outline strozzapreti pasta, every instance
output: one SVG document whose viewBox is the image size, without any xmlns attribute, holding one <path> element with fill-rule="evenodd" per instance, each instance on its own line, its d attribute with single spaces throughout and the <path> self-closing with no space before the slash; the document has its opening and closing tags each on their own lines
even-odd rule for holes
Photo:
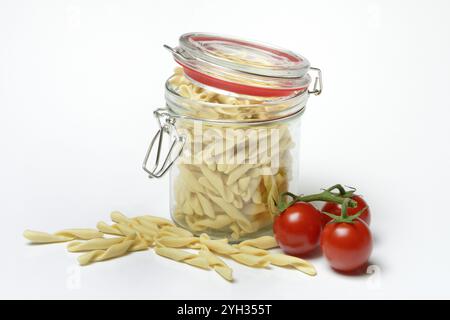
<svg viewBox="0 0 450 320">
<path fill-rule="evenodd" d="M 99 238 L 103 237 L 103 234 L 97 230 L 93 229 L 66 229 L 52 234 L 38 231 L 28 230 L 24 230 L 23 236 L 29 240 L 34 243 L 44 243 L 65 242 L 70 241 L 75 239 L 86 240 Z"/>
<path fill-rule="evenodd" d="M 70 229 L 51 235 L 41 232 L 25 232 L 23 236 L 34 243 L 54 243 L 75 240 L 67 244 L 67 250 L 74 253 L 79 252 L 83 253 L 78 257 L 79 264 L 83 266 L 120 257 L 132 252 L 147 250 L 152 246 L 156 254 L 169 259 L 207 270 L 211 269 L 228 281 L 233 281 L 233 271 L 223 259 L 228 258 L 246 266 L 257 268 L 264 268 L 271 265 L 294 268 L 309 275 L 316 275 L 314 267 L 309 263 L 301 259 L 277 253 L 272 253 L 267 250 L 278 246 L 272 236 L 265 236 L 244 241 L 239 244 L 231 245 L 227 239 L 211 239 L 206 233 L 196 237 L 189 231 L 175 225 L 167 219 L 147 215 L 130 218 L 116 211 L 111 214 L 112 226 L 102 221 L 97 224 L 98 230 L 92 229 Z"/>
<path fill-rule="evenodd" d="M 178 119 L 176 130 L 188 138 L 182 155 L 172 173 L 174 188 L 172 215 L 175 222 L 197 234 L 206 233 L 215 237 L 226 237 L 233 241 L 254 237 L 270 232 L 273 214 L 277 212 L 276 202 L 280 194 L 287 190 L 291 175 L 291 150 L 294 146 L 288 126 L 280 122 L 254 126 L 244 123 L 240 125 L 208 122 L 197 122 L 191 119 Z M 270 118 L 271 113 L 264 114 L 260 109 L 266 108 L 264 103 L 269 98 L 239 98 L 214 92 L 198 86 L 185 77 L 181 68 L 177 68 L 169 83 L 172 89 L 181 96 L 190 99 L 183 106 L 185 112 L 196 119 L 219 120 L 227 119 L 242 120 Z M 285 104 L 271 105 L 271 111 L 286 108 Z M 196 101 L 214 104 L 207 107 L 197 104 Z"/>
</svg>

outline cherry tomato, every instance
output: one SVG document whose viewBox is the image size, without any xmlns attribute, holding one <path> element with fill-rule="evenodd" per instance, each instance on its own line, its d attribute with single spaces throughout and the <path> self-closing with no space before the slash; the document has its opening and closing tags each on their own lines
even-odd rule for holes
<svg viewBox="0 0 450 320">
<path fill-rule="evenodd" d="M 357 202 L 357 206 L 354 208 L 349 207 L 347 210 L 347 215 L 349 216 L 353 215 L 357 213 L 361 210 L 367 207 L 367 209 L 358 217 L 361 219 L 369 225 L 370 225 L 371 216 L 369 208 L 367 204 L 363 198 L 357 195 L 355 195 L 350 198 Z M 330 213 L 337 216 L 341 216 L 341 205 L 334 203 L 330 202 L 326 202 L 322 209 L 322 212 Z M 328 222 L 333 219 L 325 214 L 322 214 L 322 223 L 324 227 Z"/>
<path fill-rule="evenodd" d="M 320 242 L 320 236 L 322 231 L 321 216 L 322 214 L 312 204 L 304 202 L 297 202 L 281 213 L 275 220 L 273 228 L 275 238 L 283 251 L 289 255 L 298 256 L 309 253 L 318 247 Z"/>
<path fill-rule="evenodd" d="M 321 236 L 321 247 L 324 255 L 328 261 L 331 267 L 339 271 L 350 272 L 358 269 L 366 264 L 370 256 L 372 249 L 372 236 L 367 224 L 359 218 L 354 220 L 350 223 L 346 222 L 331 222 L 326 225 Z"/>
</svg>

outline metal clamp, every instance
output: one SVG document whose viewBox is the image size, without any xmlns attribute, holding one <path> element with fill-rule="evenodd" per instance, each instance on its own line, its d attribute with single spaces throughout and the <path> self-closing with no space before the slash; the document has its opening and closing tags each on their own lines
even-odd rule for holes
<svg viewBox="0 0 450 320">
<path fill-rule="evenodd" d="M 317 96 L 321 94 L 323 88 L 322 77 L 322 73 L 320 69 L 319 68 L 311 67 L 310 70 L 314 70 L 317 74 L 314 81 L 313 90 L 308 90 L 309 93 Z"/>
<path fill-rule="evenodd" d="M 149 178 L 159 178 L 163 176 L 180 156 L 186 141 L 186 137 L 178 134 L 178 133 L 175 127 L 175 118 L 165 109 L 158 109 L 154 111 L 154 115 L 157 119 L 159 123 L 159 129 L 153 138 L 146 153 L 142 166 L 143 170 L 149 174 Z M 164 134 L 166 134 L 173 138 L 170 148 L 162 164 L 160 165 Z M 147 168 L 149 158 L 157 141 L 156 159 L 152 169 Z M 173 153 L 176 145 L 179 145 L 179 151 L 175 154 L 175 158 L 171 159 Z"/>
<path fill-rule="evenodd" d="M 174 48 L 173 48 L 168 45 L 164 44 L 163 47 L 172 53 L 175 58 L 177 58 L 182 61 L 191 60 L 195 60 L 189 55 L 188 55 L 186 51 L 178 47 Z"/>
</svg>

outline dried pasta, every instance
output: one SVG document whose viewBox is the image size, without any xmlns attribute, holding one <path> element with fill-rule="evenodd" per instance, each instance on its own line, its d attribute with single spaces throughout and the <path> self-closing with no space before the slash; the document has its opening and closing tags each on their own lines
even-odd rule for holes
<svg viewBox="0 0 450 320">
<path fill-rule="evenodd" d="M 174 248 L 162 247 L 155 247 L 155 252 L 159 255 L 180 262 L 186 263 L 190 265 L 205 269 L 209 269 L 209 263 L 207 259 L 203 256 L 196 254 L 190 253 L 184 250 Z"/>
<path fill-rule="evenodd" d="M 107 260 L 119 257 L 124 255 L 128 252 L 133 251 L 144 250 L 148 248 L 145 243 L 142 242 L 142 239 L 131 237 L 125 237 L 118 243 L 114 244 L 110 246 L 105 250 L 94 250 L 81 255 L 78 258 L 80 265 L 86 265 L 91 263 L 96 262 Z"/>
<path fill-rule="evenodd" d="M 294 145 L 287 125 L 282 123 L 261 125 L 255 128 L 248 125 L 226 125 L 203 124 L 200 128 L 196 128 L 192 121 L 179 119 L 176 128 L 192 139 L 187 141 L 185 147 L 192 151 L 178 160 L 174 184 L 174 193 L 175 203 L 172 216 L 177 224 L 189 229 L 197 234 L 206 233 L 217 236 L 227 236 L 232 242 L 261 235 L 270 231 L 273 219 L 272 214 L 277 212 L 276 202 L 280 193 L 287 190 L 291 163 L 290 150 Z M 183 111 L 196 118 L 207 119 L 231 119 L 238 120 L 247 119 L 264 120 L 264 103 L 268 98 L 252 98 L 245 99 L 223 95 L 197 86 L 185 77 L 182 68 L 177 68 L 174 75 L 169 81 L 171 88 L 181 96 L 190 99 L 183 106 Z M 252 143 L 253 140 L 257 148 L 240 148 Z M 214 103 L 213 107 L 204 107 L 200 102 Z M 237 135 L 229 137 L 230 129 Z M 257 139 L 250 140 L 256 131 Z M 279 109 L 287 107 L 280 102 Z M 268 140 L 278 147 L 272 147 Z M 266 112 L 266 116 L 270 118 L 270 112 Z M 226 141 L 221 145 L 215 142 Z M 279 163 L 275 165 L 275 157 Z M 251 221 L 248 216 L 254 217 Z"/>
<path fill-rule="evenodd" d="M 200 256 L 204 257 L 207 261 L 210 267 L 211 267 L 221 276 L 225 279 L 229 281 L 233 281 L 232 273 L 232 269 L 221 259 L 216 255 L 212 253 L 211 252 L 207 246 L 202 246 L 200 253 Z"/>
<path fill-rule="evenodd" d="M 274 237 L 270 236 L 263 236 L 258 238 L 246 240 L 238 244 L 239 247 L 248 246 L 255 247 L 261 249 L 270 249 L 278 247 L 278 245 Z"/>
<path fill-rule="evenodd" d="M 93 229 L 67 229 L 52 234 L 38 231 L 28 230 L 24 231 L 23 236 L 27 239 L 34 243 L 46 243 L 65 242 L 70 241 L 76 239 L 86 240 L 104 237 L 102 233 L 97 230 Z"/>
<path fill-rule="evenodd" d="M 246 240 L 238 244 L 230 244 L 227 238 L 219 239 L 212 239 L 204 233 L 197 237 L 189 231 L 175 225 L 167 219 L 147 215 L 129 218 L 118 211 L 111 213 L 112 226 L 102 221 L 97 224 L 98 230 L 92 229 L 68 229 L 52 234 L 35 231 L 24 231 L 24 236 L 31 241 L 37 243 L 49 243 L 75 240 L 67 244 L 67 250 L 74 253 L 81 252 L 78 261 L 80 265 L 86 265 L 124 256 L 131 252 L 146 250 L 152 246 L 156 254 L 172 260 L 207 270 L 211 269 L 227 281 L 233 281 L 233 270 L 225 263 L 224 258 L 231 259 L 243 265 L 256 268 L 264 268 L 270 265 L 293 268 L 310 275 L 316 275 L 314 267 L 308 262 L 298 258 L 282 254 L 272 253 L 266 250 L 277 246 L 274 238 L 270 236 L 264 236 Z M 219 223 L 229 223 L 229 216 L 223 214 L 216 216 L 215 220 L 224 220 Z M 113 237 L 103 237 L 108 234 Z M 197 254 L 191 251 L 197 249 Z"/>
<path fill-rule="evenodd" d="M 316 271 L 314 267 L 309 263 L 302 259 L 295 257 L 283 254 L 270 254 L 266 256 L 265 256 L 267 261 L 268 261 L 272 264 L 278 266 L 288 267 L 292 267 L 309 275 L 316 275 Z"/>
<path fill-rule="evenodd" d="M 79 252 L 97 250 L 105 250 L 109 248 L 111 246 L 115 244 L 121 243 L 123 240 L 123 238 L 103 238 L 99 239 L 95 239 L 89 240 L 85 242 L 74 241 L 69 243 L 67 246 L 68 251 L 71 252 Z"/>
</svg>

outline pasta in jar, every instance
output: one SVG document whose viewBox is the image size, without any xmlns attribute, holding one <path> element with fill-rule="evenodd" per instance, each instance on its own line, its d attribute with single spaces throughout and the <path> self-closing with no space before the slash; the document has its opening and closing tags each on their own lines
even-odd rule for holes
<svg viewBox="0 0 450 320">
<path fill-rule="evenodd" d="M 168 158 L 160 162 L 159 147 L 155 168 L 162 162 L 162 169 L 150 171 L 144 167 L 151 177 L 160 177 L 170 166 L 171 182 L 171 214 L 175 223 L 197 235 L 205 233 L 214 238 L 226 238 L 235 242 L 265 235 L 271 232 L 273 219 L 280 195 L 287 190 L 297 192 L 299 120 L 309 95 L 307 88 L 311 78 L 304 72 L 305 64 L 309 67 L 308 60 L 294 56 L 282 59 L 299 59 L 299 63 L 289 62 L 288 68 L 301 73 L 297 78 L 264 74 L 270 72 L 279 72 L 282 64 L 272 49 L 266 50 L 222 37 L 204 35 L 188 34 L 180 38 L 180 43 L 191 38 L 182 49 L 172 49 L 175 59 L 180 65 L 166 83 L 166 98 L 167 108 L 157 114 L 161 127 L 147 154 L 146 162 L 157 137 L 161 139 L 164 132 L 172 136 L 174 141 L 170 149 Z M 198 52 L 188 49 L 192 41 L 203 41 Z M 171 151 L 175 144 L 182 141 L 179 153 Z M 194 60 L 196 54 L 202 59 Z"/>
</svg>

